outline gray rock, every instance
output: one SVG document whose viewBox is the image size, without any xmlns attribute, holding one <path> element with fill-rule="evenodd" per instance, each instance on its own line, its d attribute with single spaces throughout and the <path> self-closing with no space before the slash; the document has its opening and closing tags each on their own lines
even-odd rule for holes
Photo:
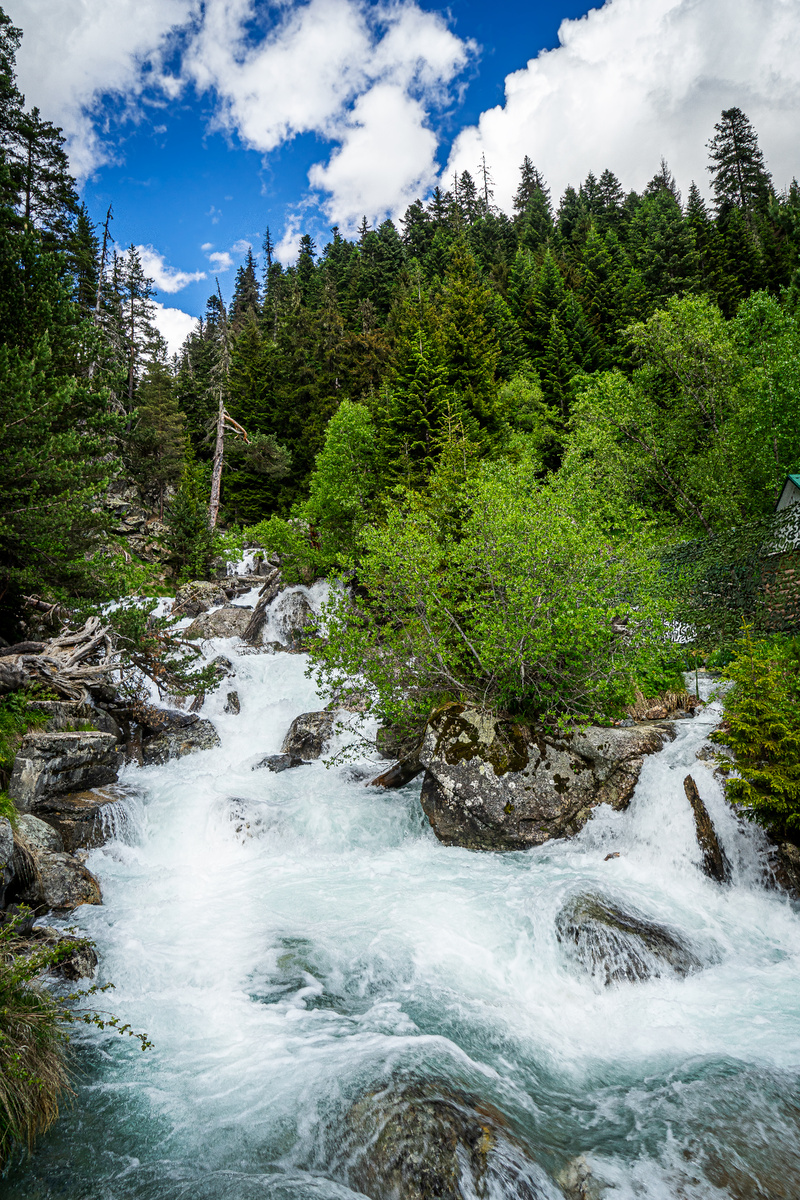
<svg viewBox="0 0 800 1200">
<path fill-rule="evenodd" d="M 210 612 L 205 612 L 198 616 L 184 632 L 184 637 L 188 639 L 200 638 L 205 639 L 216 637 L 242 637 L 250 621 L 251 613 L 248 609 L 234 606 L 227 606 Z"/>
<path fill-rule="evenodd" d="M 280 753 L 306 760 L 320 758 L 333 731 L 333 713 L 328 710 L 302 714 L 293 721 L 284 739 Z"/>
<path fill-rule="evenodd" d="M 99 883 L 83 864 L 69 854 L 31 846 L 18 830 L 15 839 L 15 899 L 38 912 L 50 910 L 65 912 L 84 904 L 102 904 Z"/>
<path fill-rule="evenodd" d="M 556 934 L 568 957 L 580 970 L 597 979 L 606 986 L 623 981 L 635 982 L 662 976 L 683 976 L 701 969 L 703 964 L 695 954 L 681 942 L 677 934 L 666 927 L 649 921 L 637 913 L 624 910 L 602 897 L 591 894 L 581 894 L 564 905 L 556 920 Z"/>
<path fill-rule="evenodd" d="M 186 583 L 178 590 L 171 609 L 172 615 L 196 617 L 213 607 L 226 604 L 227 596 L 220 583 L 197 580 Z"/>
<path fill-rule="evenodd" d="M 35 804 L 35 815 L 57 832 L 64 845 L 57 848 L 72 854 L 77 850 L 97 847 L 114 837 L 121 825 L 121 802 L 126 793 L 112 785 L 107 787 L 43 799 Z"/>
<path fill-rule="evenodd" d="M 508 1132 L 503 1116 L 489 1104 L 459 1091 L 442 1080 L 393 1084 L 356 1102 L 345 1116 L 343 1134 L 333 1156 L 333 1174 L 343 1176 L 350 1188 L 374 1200 L 473 1200 L 477 1197 L 503 1196 L 505 1200 L 543 1200 L 553 1194 L 542 1170 L 532 1161 L 524 1147 Z"/>
<path fill-rule="evenodd" d="M 36 815 L 30 814 L 21 814 L 18 820 L 17 828 L 24 838 L 29 847 L 34 851 L 40 851 L 63 852 L 65 848 L 62 837 L 58 829 Z"/>
<path fill-rule="evenodd" d="M 269 755 L 253 766 L 252 770 L 266 768 L 275 773 L 309 764 L 301 758 L 288 754 L 280 754 L 278 755 Z"/>
<path fill-rule="evenodd" d="M 241 710 L 238 692 L 235 690 L 227 693 L 226 702 L 224 708 L 224 712 L 228 714 L 238 715 Z"/>
<path fill-rule="evenodd" d="M 117 751 L 117 739 L 113 734 L 101 732 L 51 733 L 44 731 L 34 731 L 24 738 L 16 757 L 8 791 L 22 811 L 30 811 L 37 801 L 45 796 L 82 790 L 113 782 L 117 779 L 121 759 Z"/>
<path fill-rule="evenodd" d="M 81 726 L 90 725 L 92 729 L 113 734 L 119 740 L 121 735 L 119 727 L 113 717 L 105 710 L 89 702 L 52 701 L 32 701 L 28 707 L 32 710 L 46 714 L 50 718 L 43 728 L 49 732 L 74 731 Z"/>
<path fill-rule="evenodd" d="M 769 867 L 774 883 L 788 894 L 794 901 L 800 901 L 800 848 L 793 843 L 786 842 L 771 846 Z"/>
<path fill-rule="evenodd" d="M 316 630 L 318 619 L 303 592 L 295 591 L 284 593 L 273 613 L 273 619 L 289 644 L 298 647 L 304 645 Z"/>
<path fill-rule="evenodd" d="M 14 877 L 13 857 L 14 853 L 14 839 L 12 826 L 7 817 L 1 817 L 0 822 L 0 909 L 3 905 L 6 889 Z"/>
<path fill-rule="evenodd" d="M 98 965 L 98 957 L 91 943 L 84 939 L 74 938 L 50 926 L 36 925 L 27 936 L 25 949 L 31 952 L 46 950 L 59 951 L 59 959 L 50 969 L 50 974 L 71 981 L 93 977 Z"/>
<path fill-rule="evenodd" d="M 556 1177 L 556 1181 L 562 1189 L 567 1200 L 601 1200 L 607 1190 L 594 1175 L 584 1156 L 580 1155 L 570 1161 Z"/>
<path fill-rule="evenodd" d="M 182 757 L 196 751 L 217 748 L 220 744 L 220 740 L 211 721 L 197 718 L 189 725 L 170 727 L 162 733 L 143 742 L 142 747 L 142 765 L 162 764 L 172 759 Z"/>
<path fill-rule="evenodd" d="M 585 825 L 594 807 L 604 802 L 619 810 L 628 807 L 646 754 L 657 752 L 675 734 L 671 724 L 605 728 L 591 727 L 582 733 L 553 737 L 502 721 L 491 714 L 455 703 L 442 708 L 429 722 L 418 760 L 427 769 L 420 800 L 437 837 L 446 844 L 485 850 L 523 849 L 556 838 L 573 836 Z"/>
</svg>

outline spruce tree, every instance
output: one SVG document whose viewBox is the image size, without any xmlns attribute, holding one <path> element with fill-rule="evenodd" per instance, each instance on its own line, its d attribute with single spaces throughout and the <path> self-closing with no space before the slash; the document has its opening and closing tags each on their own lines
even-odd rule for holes
<svg viewBox="0 0 800 1200">
<path fill-rule="evenodd" d="M 60 129 L 42 118 L 38 108 L 34 107 L 30 113 L 19 113 L 8 152 L 13 174 L 19 188 L 18 211 L 23 222 L 40 230 L 46 245 L 65 249 L 71 237 L 78 211 L 78 200 L 74 181 L 69 173 L 69 167 L 64 138 Z"/>
<path fill-rule="evenodd" d="M 762 151 L 759 147 L 757 133 L 746 115 L 737 107 L 723 111 L 720 121 L 715 125 L 715 134 L 708 144 L 712 185 L 717 211 L 722 213 L 731 206 L 738 208 L 744 215 L 748 223 L 752 224 L 755 213 L 765 211 L 772 188 L 771 178 L 766 168 Z"/>
<path fill-rule="evenodd" d="M 246 260 L 237 270 L 233 298 L 231 304 L 231 326 L 235 331 L 241 328 L 251 316 L 257 317 L 261 309 L 261 297 L 252 250 L 248 248 Z"/>
<path fill-rule="evenodd" d="M 148 365 L 137 394 L 137 418 L 132 439 L 132 464 L 135 477 L 142 491 L 150 491 L 157 495 L 160 515 L 163 520 L 165 495 L 168 487 L 177 483 L 181 476 L 186 444 L 185 423 L 175 392 L 174 378 L 164 362 L 156 360 Z"/>
</svg>

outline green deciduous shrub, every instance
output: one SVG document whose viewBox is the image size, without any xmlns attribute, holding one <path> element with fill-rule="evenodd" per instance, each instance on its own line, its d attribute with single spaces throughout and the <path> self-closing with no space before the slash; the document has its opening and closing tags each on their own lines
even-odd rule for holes
<svg viewBox="0 0 800 1200">
<path fill-rule="evenodd" d="M 729 780 L 727 790 L 730 799 L 742 806 L 747 815 L 779 836 L 787 836 L 796 841 L 800 838 L 800 639 L 777 637 L 756 640 L 746 627 L 736 648 L 737 654 L 723 672 L 733 683 L 724 700 L 725 721 L 723 727 L 712 735 L 712 739 L 733 752 L 738 776 Z"/>
<path fill-rule="evenodd" d="M 327 614 L 327 641 L 313 650 L 319 682 L 333 691 L 360 674 L 370 686 L 374 711 L 385 719 L 402 722 L 425 718 L 433 706 L 447 699 L 467 701 L 525 718 L 555 722 L 574 719 L 597 720 L 621 711 L 643 676 L 649 689 L 661 692 L 675 683 L 676 668 L 667 632 L 668 607 L 658 594 L 658 570 L 644 537 L 623 536 L 613 540 L 584 513 L 579 518 L 568 490 L 540 486 L 525 462 L 485 463 L 462 484 L 458 500 L 462 518 L 457 526 L 443 518 L 428 498 L 410 493 L 390 511 L 384 524 L 364 529 L 356 570 L 357 589 L 333 595 Z"/>
</svg>

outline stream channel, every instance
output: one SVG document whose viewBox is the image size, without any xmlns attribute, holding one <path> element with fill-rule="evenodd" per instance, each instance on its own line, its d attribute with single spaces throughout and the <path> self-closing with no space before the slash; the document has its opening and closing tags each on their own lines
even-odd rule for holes
<svg viewBox="0 0 800 1200">
<path fill-rule="evenodd" d="M 697 1200 L 800 1197 L 800 918 L 785 897 L 764 887 L 758 833 L 731 815 L 709 765 L 695 755 L 720 715 L 716 704 L 677 725 L 676 741 L 646 761 L 633 801 L 624 814 L 601 807 L 579 836 L 526 852 L 480 853 L 439 845 L 419 806 L 420 780 L 395 793 L 366 788 L 367 764 L 326 767 L 322 761 L 278 774 L 251 768 L 264 755 L 277 752 L 293 717 L 321 707 L 302 654 L 238 654 L 240 641 L 216 639 L 204 650 L 230 657 L 237 671 L 203 705 L 221 735 L 221 747 L 149 768 L 126 767 L 122 779 L 134 791 L 119 836 L 91 854 L 87 864 L 101 881 L 104 905 L 79 909 L 73 920 L 98 946 L 101 982 L 112 979 L 116 989 L 99 1002 L 153 1040 L 145 1054 L 134 1041 L 81 1026 L 74 1060 L 76 1096 L 52 1131 L 0 1184 L 2 1197 L 71 1200 L 340 1200 L 362 1194 L 351 1186 L 340 1143 L 351 1105 L 398 1080 L 432 1081 L 488 1105 L 536 1164 L 523 1190 L 495 1178 L 482 1194 L 492 1200 L 556 1200 L 564 1194 L 555 1179 L 580 1154 L 606 1191 L 585 1189 L 574 1196 Z M 556 917 L 569 898 L 588 891 L 671 928 L 704 964 L 697 972 L 605 987 L 571 963 L 556 935 Z M 704 876 L 682 779 L 692 772 L 733 867 L 732 885 L 722 887 Z M 240 715 L 222 711 L 231 688 L 240 696 Z M 318 606 L 322 586 L 305 593 Z"/>
</svg>

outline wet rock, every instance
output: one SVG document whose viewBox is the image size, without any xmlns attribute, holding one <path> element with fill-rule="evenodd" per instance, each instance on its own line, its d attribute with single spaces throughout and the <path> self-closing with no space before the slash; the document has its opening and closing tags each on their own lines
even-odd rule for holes
<svg viewBox="0 0 800 1200">
<path fill-rule="evenodd" d="M 13 879 L 14 875 L 13 861 L 14 849 L 14 839 L 12 826 L 8 818 L 2 817 L 0 821 L 0 908 L 3 907 L 6 889 Z"/>
<path fill-rule="evenodd" d="M 251 611 L 241 607 L 227 606 L 209 612 L 205 612 L 198 616 L 184 632 L 184 637 L 188 639 L 208 639 L 216 637 L 242 637 L 251 619 Z"/>
<path fill-rule="evenodd" d="M 268 641 L 254 646 L 248 645 L 237 647 L 236 652 L 238 656 L 248 656 L 264 654 L 289 653 L 291 649 L 280 642 L 272 641 Z"/>
<path fill-rule="evenodd" d="M 226 702 L 224 708 L 224 712 L 228 714 L 237 715 L 240 713 L 240 702 L 238 692 L 235 690 L 227 693 Z"/>
<path fill-rule="evenodd" d="M 525 849 L 555 838 L 572 836 L 584 826 L 595 806 L 606 802 L 619 811 L 629 805 L 645 756 L 655 752 L 675 736 L 671 724 L 605 728 L 593 727 L 570 736 L 545 736 L 473 708 L 454 703 L 440 710 L 429 723 L 418 758 L 426 771 L 420 800 L 437 837 L 446 844 L 485 850 Z"/>
<path fill-rule="evenodd" d="M 584 1156 L 580 1155 L 570 1161 L 558 1175 L 556 1181 L 562 1189 L 566 1200 L 601 1200 L 607 1189 L 595 1178 Z"/>
<path fill-rule="evenodd" d="M 800 901 L 800 848 L 792 843 L 784 842 L 773 846 L 770 855 L 770 869 L 773 878 L 778 887 L 787 892 L 793 900 Z"/>
<path fill-rule="evenodd" d="M 305 765 L 309 765 L 305 760 L 292 754 L 284 753 L 285 754 L 271 755 L 267 756 L 251 768 L 254 770 L 266 768 L 273 772 L 277 773 Z"/>
<path fill-rule="evenodd" d="M 220 740 L 212 723 L 193 714 L 180 714 L 192 718 L 188 723 L 172 724 L 161 733 L 144 741 L 141 748 L 143 765 L 162 764 L 174 758 L 179 758 L 196 751 L 217 748 L 220 744 Z"/>
<path fill-rule="evenodd" d="M 605 986 L 624 981 L 636 982 L 663 976 L 685 976 L 702 968 L 702 962 L 680 939 L 676 933 L 666 927 L 648 920 L 636 912 L 626 911 L 602 897 L 586 893 L 573 898 L 562 909 L 556 918 L 556 935 L 569 957 L 582 971 L 596 979 Z"/>
<path fill-rule="evenodd" d="M 285 592 L 273 614 L 273 619 L 289 644 L 296 647 L 302 647 L 314 635 L 317 625 L 317 617 L 303 592 Z"/>
<path fill-rule="evenodd" d="M 219 583 L 197 580 L 186 583 L 178 590 L 171 609 L 172 614 L 176 616 L 197 618 L 200 614 L 207 612 L 210 608 L 226 604 L 227 597 L 225 592 Z"/>
<path fill-rule="evenodd" d="M 731 866 L 726 854 L 719 841 L 713 823 L 701 798 L 692 776 L 688 775 L 684 780 L 684 789 L 694 814 L 697 839 L 703 855 L 703 870 L 706 875 L 720 883 L 729 883 L 731 878 Z"/>
<path fill-rule="evenodd" d="M 80 849 L 90 849 L 101 845 L 117 835 L 124 820 L 124 810 L 122 802 L 126 794 L 122 789 L 112 786 L 47 798 L 38 802 L 35 807 L 35 815 L 57 831 L 62 841 L 62 849 L 71 854 Z"/>
<path fill-rule="evenodd" d="M 62 837 L 58 829 L 39 817 L 32 814 L 21 814 L 18 819 L 17 828 L 24 838 L 28 846 L 34 851 L 42 851 L 63 852 L 65 848 Z"/>
<path fill-rule="evenodd" d="M 16 878 L 12 889 L 15 902 L 25 904 L 38 913 L 50 910 L 65 912 L 84 904 L 101 904 L 102 900 L 98 882 L 83 864 L 69 854 L 33 846 L 26 841 L 19 829 L 15 835 L 14 869 Z"/>
<path fill-rule="evenodd" d="M 8 791 L 22 811 L 30 811 L 38 800 L 49 795 L 82 790 L 116 781 L 121 760 L 117 750 L 117 739 L 113 734 L 100 732 L 59 732 L 33 731 L 24 738 L 16 757 Z"/>
<path fill-rule="evenodd" d="M 327 710 L 302 714 L 293 721 L 284 739 L 281 749 L 282 754 L 306 760 L 319 758 L 324 751 L 333 729 L 334 714 Z"/>
<path fill-rule="evenodd" d="M 542 1200 L 553 1195 L 545 1176 L 518 1141 L 507 1132 L 501 1113 L 436 1079 L 424 1082 L 393 1086 L 360 1099 L 349 1110 L 334 1172 L 345 1176 L 348 1186 L 374 1200 L 472 1200 L 476 1197 L 502 1196 L 506 1200 Z"/>
<path fill-rule="evenodd" d="M 209 665 L 214 668 L 217 679 L 220 680 L 235 674 L 235 668 L 233 662 L 227 657 L 222 655 L 218 655 L 212 660 Z"/>
<path fill-rule="evenodd" d="M 58 952 L 58 959 L 48 972 L 56 977 L 72 981 L 93 977 L 98 965 L 98 957 L 92 945 L 84 939 L 76 939 L 50 926 L 34 926 L 27 934 L 22 951 L 35 952 L 45 950 Z"/>
</svg>

